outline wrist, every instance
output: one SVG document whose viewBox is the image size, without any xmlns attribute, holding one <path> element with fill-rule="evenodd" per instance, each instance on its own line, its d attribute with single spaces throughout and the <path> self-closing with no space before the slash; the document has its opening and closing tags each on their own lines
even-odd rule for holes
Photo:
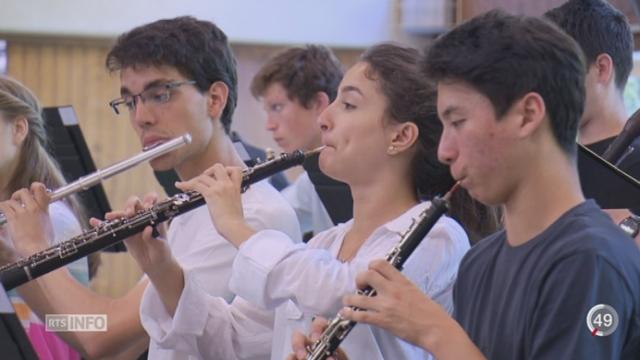
<svg viewBox="0 0 640 360">
<path fill-rule="evenodd" d="M 224 230 L 220 231 L 220 234 L 237 248 L 238 248 L 253 235 L 256 233 L 243 219 L 227 223 Z"/>
<path fill-rule="evenodd" d="M 435 359 L 456 359 L 460 358 L 473 359 L 485 359 L 482 354 L 473 343 L 464 330 L 453 318 L 447 317 L 446 321 L 441 322 L 440 324 L 421 336 L 421 341 L 420 346 L 432 353 Z"/>
<path fill-rule="evenodd" d="M 48 244 L 40 244 L 30 243 L 28 244 L 16 244 L 15 249 L 15 253 L 16 253 L 18 257 L 23 258 L 28 257 L 34 254 L 42 251 L 48 248 Z"/>
<path fill-rule="evenodd" d="M 156 262 L 148 266 L 144 269 L 142 269 L 148 276 L 152 280 L 165 278 L 168 276 L 172 276 L 177 273 L 182 274 L 182 269 L 175 258 L 171 255 L 167 260 L 160 262 Z"/>
<path fill-rule="evenodd" d="M 635 238 L 640 232 L 640 216 L 632 214 L 621 221 L 619 225 L 622 230 L 633 238 Z"/>
</svg>

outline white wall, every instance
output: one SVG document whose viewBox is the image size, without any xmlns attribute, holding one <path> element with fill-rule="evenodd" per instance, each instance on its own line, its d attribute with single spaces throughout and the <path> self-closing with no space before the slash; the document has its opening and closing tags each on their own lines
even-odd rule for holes
<svg viewBox="0 0 640 360">
<path fill-rule="evenodd" d="M 341 47 L 365 47 L 377 42 L 396 39 L 397 21 L 394 17 L 394 0 L 177 0 L 3 0 L 0 9 L 0 33 L 13 34 L 61 35 L 111 38 L 134 27 L 157 19 L 185 15 L 190 15 L 214 21 L 226 32 L 232 42 L 266 44 L 319 43 Z"/>
</svg>

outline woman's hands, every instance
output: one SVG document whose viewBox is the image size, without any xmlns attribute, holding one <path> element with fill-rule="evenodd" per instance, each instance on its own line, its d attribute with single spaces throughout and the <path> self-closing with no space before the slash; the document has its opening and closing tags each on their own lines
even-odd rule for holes
<svg viewBox="0 0 640 360">
<path fill-rule="evenodd" d="M 292 339 L 292 347 L 293 353 L 288 356 L 286 360 L 306 360 L 308 355 L 307 349 L 320 339 L 322 334 L 328 325 L 328 321 L 324 318 L 320 317 L 316 317 L 313 321 L 311 327 L 310 335 L 306 336 L 302 333 L 298 331 L 294 332 Z M 336 352 L 335 356 L 330 357 L 326 360 L 348 360 L 348 358 L 342 349 L 338 348 Z"/>
<path fill-rule="evenodd" d="M 203 195 L 207 204 L 211 218 L 218 232 L 225 238 L 235 246 L 238 247 L 256 232 L 244 221 L 243 209 L 241 199 L 242 169 L 236 167 L 225 167 L 219 163 L 206 170 L 203 174 L 186 181 L 176 183 L 176 187 L 183 191 L 196 191 Z"/>
<path fill-rule="evenodd" d="M 52 224 L 48 212 L 48 207 L 50 198 L 45 186 L 41 183 L 32 183 L 29 189 L 24 188 L 15 192 L 10 199 L 0 203 L 0 209 L 5 215 L 7 222 L 4 226 L 7 236 L 12 241 L 16 254 L 21 257 L 25 257 L 49 247 L 54 237 Z"/>
</svg>

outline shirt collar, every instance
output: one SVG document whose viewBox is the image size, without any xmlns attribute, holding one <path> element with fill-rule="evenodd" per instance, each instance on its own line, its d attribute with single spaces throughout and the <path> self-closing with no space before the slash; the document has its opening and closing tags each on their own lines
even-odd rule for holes
<svg viewBox="0 0 640 360">
<path fill-rule="evenodd" d="M 409 209 L 404 213 L 398 217 L 382 225 L 379 229 L 384 229 L 390 232 L 398 233 L 402 234 L 406 232 L 411 226 L 415 219 L 426 209 L 430 206 L 431 202 L 427 201 L 418 204 Z"/>
</svg>

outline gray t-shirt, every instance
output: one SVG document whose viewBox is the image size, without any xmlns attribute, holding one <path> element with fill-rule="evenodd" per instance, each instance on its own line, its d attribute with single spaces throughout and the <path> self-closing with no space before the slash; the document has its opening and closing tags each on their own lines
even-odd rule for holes
<svg viewBox="0 0 640 360">
<path fill-rule="evenodd" d="M 480 242 L 469 251 L 461 263 L 458 278 L 454 288 L 454 315 L 472 340 L 489 359 L 640 359 L 640 252 L 632 239 L 625 235 L 593 201 L 589 200 L 568 211 L 541 234 L 521 246 L 513 247 L 507 243 L 506 234 L 503 230 Z M 618 314 L 619 322 L 616 330 L 608 336 L 595 336 L 598 330 L 591 330 L 587 324 L 588 311 L 598 304 L 611 305 Z M 602 325 L 603 313 L 599 319 L 592 313 L 592 320 Z"/>
</svg>

